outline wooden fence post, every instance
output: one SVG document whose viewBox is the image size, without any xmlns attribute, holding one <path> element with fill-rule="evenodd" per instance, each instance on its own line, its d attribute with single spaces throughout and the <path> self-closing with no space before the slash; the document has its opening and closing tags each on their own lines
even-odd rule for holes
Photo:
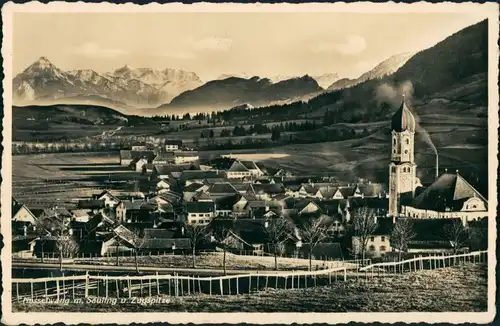
<svg viewBox="0 0 500 326">
<path fill-rule="evenodd" d="M 198 285 L 199 293 L 203 293 L 201 285 L 200 277 L 199 276 L 197 277 L 198 281 Z"/>
<path fill-rule="evenodd" d="M 89 290 L 89 274 L 87 270 L 85 280 L 85 298 L 89 297 L 88 296 Z"/>
<path fill-rule="evenodd" d="M 156 283 L 157 291 L 157 295 L 160 295 L 159 278 L 158 272 L 156 272 L 156 273 Z"/>
<path fill-rule="evenodd" d="M 346 268 L 344 268 L 344 283 L 347 279 L 347 275 Z"/>
<path fill-rule="evenodd" d="M 47 285 L 47 281 L 44 282 L 45 298 L 48 298 L 48 292 Z M 18 292 L 18 283 L 16 283 L 16 286 L 17 296 L 19 295 Z M 73 299 L 74 297 L 74 289 L 73 291 Z M 74 285 L 74 280 L 73 283 Z"/>
<path fill-rule="evenodd" d="M 58 301 L 60 297 L 60 291 L 59 280 L 56 280 L 56 297 Z"/>
<path fill-rule="evenodd" d="M 236 279 L 236 294 L 239 295 L 239 276 L 237 276 Z"/>
<path fill-rule="evenodd" d="M 119 283 L 118 279 L 114 280 L 117 282 L 115 282 L 116 284 L 116 293 L 118 299 L 120 297 L 119 292 L 120 292 Z"/>
<path fill-rule="evenodd" d="M 264 290 L 267 290 L 268 284 L 268 277 L 270 276 L 266 275 L 266 279 L 265 286 Z"/>
<path fill-rule="evenodd" d="M 212 293 L 212 279 L 210 276 L 209 285 L 209 289 L 210 291 L 209 292 L 211 297 Z"/>
<path fill-rule="evenodd" d="M 105 298 L 108 298 L 108 277 L 106 274 L 105 279 Z"/>
<path fill-rule="evenodd" d="M 250 295 L 251 291 L 251 278 L 252 278 L 250 274 L 249 276 L 249 287 L 248 285 L 249 290 L 248 292 Z"/>
<path fill-rule="evenodd" d="M 187 287 L 188 295 L 190 295 L 190 280 L 188 277 L 187 282 Z"/>
<path fill-rule="evenodd" d="M 223 285 L 222 278 L 220 278 L 219 281 L 220 285 L 220 289 L 221 295 L 224 295 L 223 290 Z"/>
<path fill-rule="evenodd" d="M 132 294 L 131 283 L 131 281 L 128 275 L 127 277 L 128 293 L 128 297 L 131 298 Z"/>
<path fill-rule="evenodd" d="M 152 278 L 148 279 L 149 283 L 149 297 L 153 296 L 152 295 L 152 279 L 150 279 Z"/>
<path fill-rule="evenodd" d="M 278 289 L 278 274 L 276 271 L 275 285 L 275 289 Z"/>
</svg>

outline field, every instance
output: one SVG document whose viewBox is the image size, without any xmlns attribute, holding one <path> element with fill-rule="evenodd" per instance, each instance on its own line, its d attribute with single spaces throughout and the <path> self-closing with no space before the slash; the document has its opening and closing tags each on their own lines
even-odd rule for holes
<svg viewBox="0 0 500 326">
<path fill-rule="evenodd" d="M 135 181 L 141 174 L 119 165 L 119 153 L 114 152 L 104 153 L 67 153 L 47 154 L 25 155 L 13 156 L 13 197 L 27 204 L 31 201 L 41 201 L 67 203 L 71 200 L 89 196 L 93 193 L 98 193 L 103 187 L 118 188 L 124 191 L 132 191 L 135 186 Z"/>
<path fill-rule="evenodd" d="M 198 295 L 170 298 L 169 304 L 146 304 L 140 305 L 129 302 L 117 305 L 105 304 L 40 304 L 34 305 L 19 303 L 13 303 L 13 311 L 34 312 L 48 311 L 125 312 L 285 312 L 467 312 L 487 311 L 487 268 L 483 265 L 466 265 L 442 269 L 421 271 L 383 278 L 363 279 L 349 279 L 346 283 L 338 282 L 326 286 L 306 289 L 284 290 L 269 289 L 255 294 L 234 296 L 220 296 Z"/>
<path fill-rule="evenodd" d="M 238 270 L 250 269 L 263 270 L 274 270 L 274 256 L 255 256 L 237 255 L 226 252 L 226 268 Z M 168 255 L 164 256 L 138 256 L 138 266 L 169 267 L 189 268 L 192 267 L 192 256 Z M 196 267 L 208 269 L 223 269 L 223 253 L 205 253 L 196 257 Z M 303 270 L 308 268 L 309 259 L 299 259 L 278 257 L 277 261 L 279 270 Z M 116 261 L 116 257 L 99 257 L 101 258 L 77 259 L 76 263 L 87 263 L 109 265 L 115 265 Z M 120 257 L 120 265 L 125 266 L 135 266 L 134 257 Z M 313 268 L 316 266 L 322 267 L 325 262 L 320 260 L 312 260 Z M 327 262 L 335 267 L 343 265 L 342 262 Z"/>
</svg>

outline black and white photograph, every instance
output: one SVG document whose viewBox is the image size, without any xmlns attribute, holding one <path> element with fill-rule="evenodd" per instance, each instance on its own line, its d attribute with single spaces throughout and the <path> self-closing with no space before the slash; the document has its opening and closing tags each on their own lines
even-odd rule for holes
<svg viewBox="0 0 500 326">
<path fill-rule="evenodd" d="M 284 323 L 369 321 L 490 322 L 495 314 L 495 294 L 498 119 L 498 4 L 285 4 L 251 5 L 238 4 L 157 5 L 60 3 L 7 4 L 2 8 L 4 35 L 2 47 L 4 100 L 1 219 L 4 323 L 128 323 L 146 321 Z"/>
</svg>

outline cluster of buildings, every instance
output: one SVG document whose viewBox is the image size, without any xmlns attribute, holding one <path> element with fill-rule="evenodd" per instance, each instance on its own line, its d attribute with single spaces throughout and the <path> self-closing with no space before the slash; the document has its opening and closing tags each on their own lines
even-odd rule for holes
<svg viewBox="0 0 500 326">
<path fill-rule="evenodd" d="M 266 228 L 270 219 L 285 218 L 296 224 L 309 219 L 321 217 L 331 225 L 331 231 L 327 239 L 314 248 L 313 255 L 318 259 L 341 259 L 347 255 L 359 253 L 357 231 L 352 221 L 357 208 L 367 207 L 372 211 L 377 227 L 370 235 L 366 249 L 371 257 L 385 256 L 398 249 L 391 246 L 391 231 L 399 218 L 409 218 L 413 220 L 415 236 L 405 249 L 411 252 L 455 250 L 454 244 L 442 234 L 444 226 L 460 221 L 463 226 L 485 226 L 484 222 L 488 214 L 487 200 L 459 174 L 443 173 L 429 186 L 424 188 L 416 176 L 413 140 L 416 122 L 404 102 L 392 119 L 392 154 L 389 166 L 389 186 L 364 180 L 349 184 L 341 184 L 331 177 L 311 176 L 296 176 L 285 170 L 266 167 L 257 162 L 230 158 L 222 158 L 201 166 L 196 152 L 184 149 L 180 141 L 166 141 L 160 148 L 152 149 L 142 146 L 135 146 L 130 150 L 122 150 L 120 154 L 121 164 L 141 173 L 149 181 L 150 189 L 139 194 L 120 196 L 112 191 L 104 191 L 89 198 L 81 199 L 74 209 L 57 208 L 34 210 L 13 199 L 13 249 L 19 254 L 40 256 L 44 252 L 57 251 L 58 227 L 77 239 L 80 253 L 101 256 L 120 251 L 132 251 L 141 242 L 140 250 L 152 253 L 185 251 L 190 252 L 192 244 L 186 232 L 186 225 L 209 226 L 215 218 L 233 221 L 231 251 L 258 254 L 268 251 Z M 307 257 L 308 248 L 301 243 L 300 235 L 295 232 L 290 238 L 290 247 L 284 254 Z M 197 249 L 212 250 L 218 246 L 210 236 L 197 246 Z M 40 220 L 47 221 L 40 230 Z"/>
</svg>

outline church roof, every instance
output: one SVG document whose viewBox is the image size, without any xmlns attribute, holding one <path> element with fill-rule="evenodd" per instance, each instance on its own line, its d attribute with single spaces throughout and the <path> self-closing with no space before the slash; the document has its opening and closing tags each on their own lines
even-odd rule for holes
<svg viewBox="0 0 500 326">
<path fill-rule="evenodd" d="M 404 99 L 400 107 L 393 116 L 391 123 L 392 130 L 397 131 L 395 132 L 400 132 L 408 130 L 408 131 L 415 132 L 416 126 L 415 118 L 411 112 L 406 105 Z"/>
<path fill-rule="evenodd" d="M 415 208 L 439 211 L 444 211 L 447 207 L 453 210 L 459 210 L 465 201 L 472 197 L 476 197 L 482 200 L 487 207 L 487 200 L 471 185 L 459 174 L 452 174 L 446 173 L 442 175 L 419 195 L 415 199 L 414 204 Z"/>
</svg>

